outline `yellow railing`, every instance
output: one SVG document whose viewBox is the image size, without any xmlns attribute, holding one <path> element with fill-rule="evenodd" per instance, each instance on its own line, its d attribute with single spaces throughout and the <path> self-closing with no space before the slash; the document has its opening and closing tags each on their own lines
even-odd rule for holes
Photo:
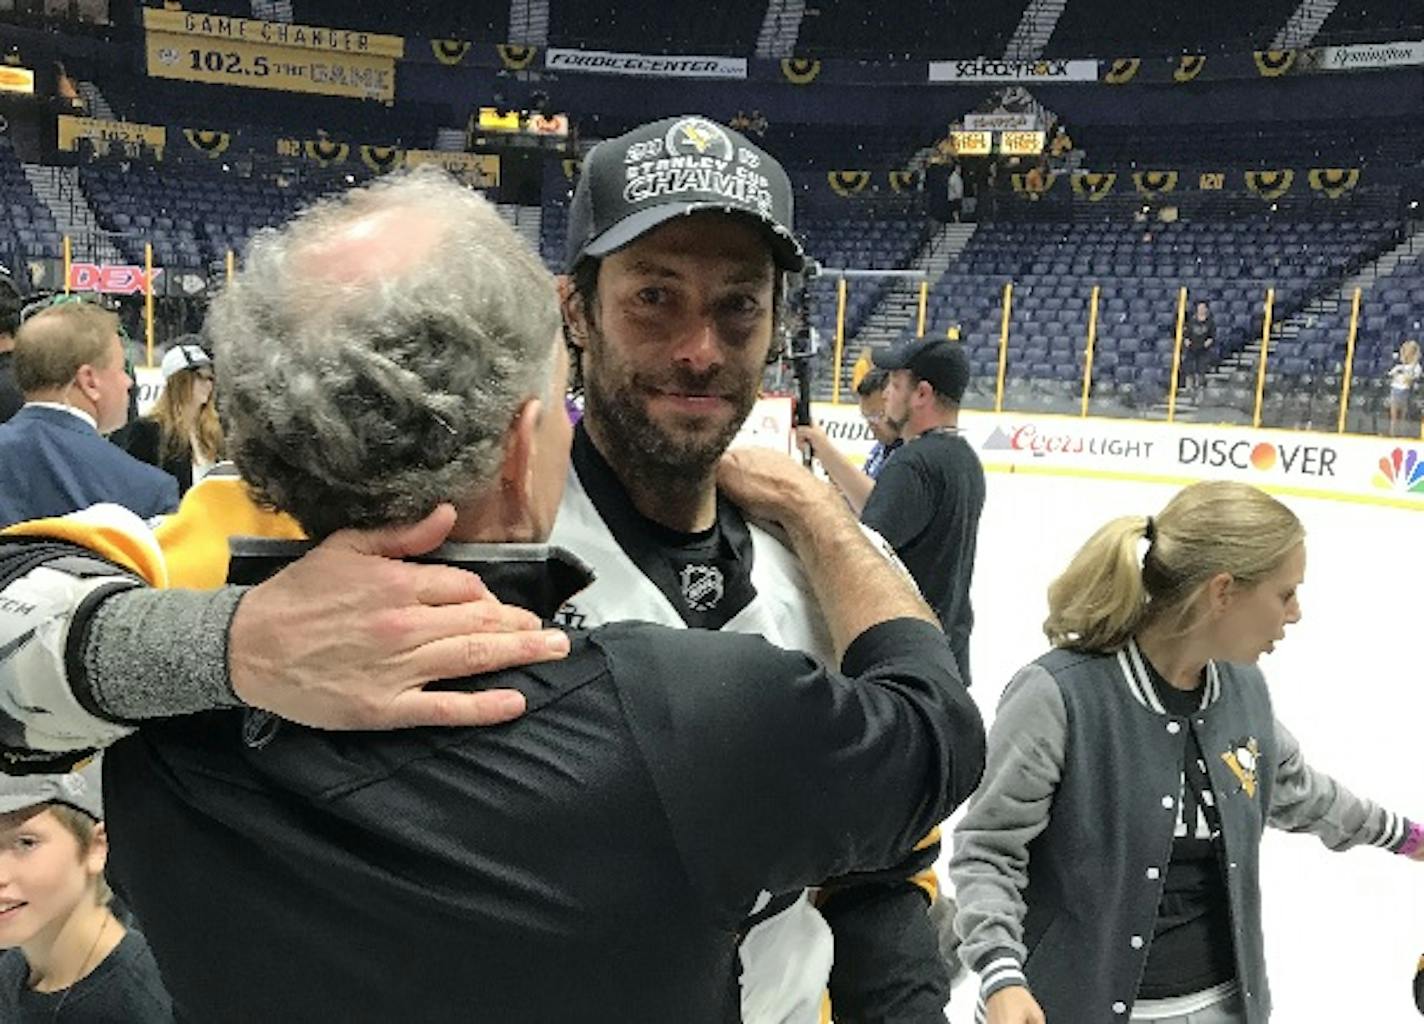
<svg viewBox="0 0 1424 1024">
<path fill-rule="evenodd" d="M 1091 390 L 1092 366 L 1096 340 L 1100 291 L 1100 286 L 1095 285 L 1091 294 L 1088 330 L 1085 349 L 1084 372 L 1081 405 L 1081 415 L 1085 418 L 1088 414 Z"/>
<path fill-rule="evenodd" d="M 1276 356 L 1271 335 L 1277 319 L 1275 287 L 1264 287 L 1260 299 L 1261 324 L 1260 349 L 1253 366 L 1254 394 L 1248 391 L 1244 408 L 1231 407 L 1251 425 L 1261 427 L 1267 411 L 1267 399 L 1276 385 L 1268 383 Z M 1080 394 L 1069 400 L 1083 418 L 1093 413 L 1095 368 L 1106 359 L 1101 336 L 1105 327 L 1101 285 L 1093 285 L 1080 329 L 1082 377 Z M 1023 326 L 1013 327 L 1015 284 L 1010 280 L 1003 285 L 998 313 L 997 363 L 995 371 L 992 408 L 998 413 L 1006 410 L 1006 389 L 1013 376 L 1011 355 L 1031 340 Z M 1330 404 L 1326 422 L 1341 434 L 1347 430 L 1352 385 L 1358 353 L 1361 293 L 1355 290 L 1345 343 L 1344 363 L 1318 368 L 1322 376 L 1340 375 L 1338 416 Z M 1172 350 L 1166 394 L 1162 398 L 1168 423 L 1176 420 L 1179 413 L 1178 393 L 1183 383 L 1184 369 L 1183 352 L 1191 302 L 1202 297 L 1190 295 L 1186 286 L 1178 289 L 1172 325 Z M 928 281 L 920 284 L 914 331 L 917 337 L 963 337 L 963 327 L 948 316 L 948 323 L 931 323 Z M 835 365 L 831 400 L 839 402 L 846 344 L 845 315 L 849 282 L 843 277 L 837 283 Z M 1315 398 L 1323 395 L 1317 384 Z M 1246 366 L 1237 362 L 1238 372 Z"/>
</svg>

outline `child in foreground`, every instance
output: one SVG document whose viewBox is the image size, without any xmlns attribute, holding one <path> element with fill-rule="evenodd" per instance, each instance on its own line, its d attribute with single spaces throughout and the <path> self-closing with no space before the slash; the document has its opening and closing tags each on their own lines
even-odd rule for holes
<svg viewBox="0 0 1424 1024">
<path fill-rule="evenodd" d="M 171 1024 L 174 1013 L 148 946 L 140 932 L 125 927 L 109 906 L 110 893 L 103 876 L 109 848 L 103 818 L 99 760 L 95 759 L 79 770 L 63 775 L 0 776 L 0 951 L 0 1022 L 19 1024 Z"/>
</svg>

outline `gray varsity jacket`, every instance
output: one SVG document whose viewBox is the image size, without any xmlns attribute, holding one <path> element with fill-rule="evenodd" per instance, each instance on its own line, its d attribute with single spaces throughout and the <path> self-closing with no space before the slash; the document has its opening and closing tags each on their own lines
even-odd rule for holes
<svg viewBox="0 0 1424 1024">
<path fill-rule="evenodd" d="M 1264 679 L 1255 667 L 1211 663 L 1200 709 L 1187 719 L 1168 714 L 1157 699 L 1135 642 L 1110 656 L 1055 649 L 1022 670 L 1006 689 L 990 733 L 986 774 L 955 834 L 949 871 L 960 907 L 955 926 L 963 940 L 961 956 L 981 977 L 981 999 L 1009 985 L 1027 985 L 1052 1024 L 1091 1024 L 1128 1020 L 1147 955 L 1172 847 L 1188 729 L 1200 742 L 1220 816 L 1238 976 L 1250 1024 L 1264 1024 L 1271 1012 L 1260 923 L 1258 848 L 1264 826 L 1315 833 L 1333 851 L 1365 843 L 1397 850 L 1409 834 L 1410 822 L 1352 794 L 1305 763 L 1295 738 L 1275 720 Z"/>
</svg>

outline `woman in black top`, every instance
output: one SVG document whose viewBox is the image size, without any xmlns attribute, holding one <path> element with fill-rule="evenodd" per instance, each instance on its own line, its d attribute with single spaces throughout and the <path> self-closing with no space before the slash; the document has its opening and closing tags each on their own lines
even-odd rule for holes
<svg viewBox="0 0 1424 1024">
<path fill-rule="evenodd" d="M 214 379 L 211 358 L 189 335 L 165 354 L 161 365 L 165 388 L 146 417 L 132 421 L 116 438 L 122 447 L 136 458 L 162 469 L 178 480 L 180 497 L 222 454 L 222 438 L 213 398 Z"/>
</svg>

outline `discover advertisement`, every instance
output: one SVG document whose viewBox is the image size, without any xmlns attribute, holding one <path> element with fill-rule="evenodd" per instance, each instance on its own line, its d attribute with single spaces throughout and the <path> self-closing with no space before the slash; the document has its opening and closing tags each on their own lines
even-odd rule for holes
<svg viewBox="0 0 1424 1024">
<path fill-rule="evenodd" d="M 964 411 L 958 429 L 991 474 L 1021 472 L 1177 484 L 1207 479 L 1234 479 L 1280 493 L 1424 509 L 1424 441 L 1325 433 L 1061 416 Z M 813 403 L 813 417 L 837 447 L 855 463 L 863 460 L 875 443 L 855 404 Z M 790 404 L 785 397 L 759 402 L 739 440 L 789 450 Z M 778 429 L 788 441 L 778 443 Z"/>
</svg>

